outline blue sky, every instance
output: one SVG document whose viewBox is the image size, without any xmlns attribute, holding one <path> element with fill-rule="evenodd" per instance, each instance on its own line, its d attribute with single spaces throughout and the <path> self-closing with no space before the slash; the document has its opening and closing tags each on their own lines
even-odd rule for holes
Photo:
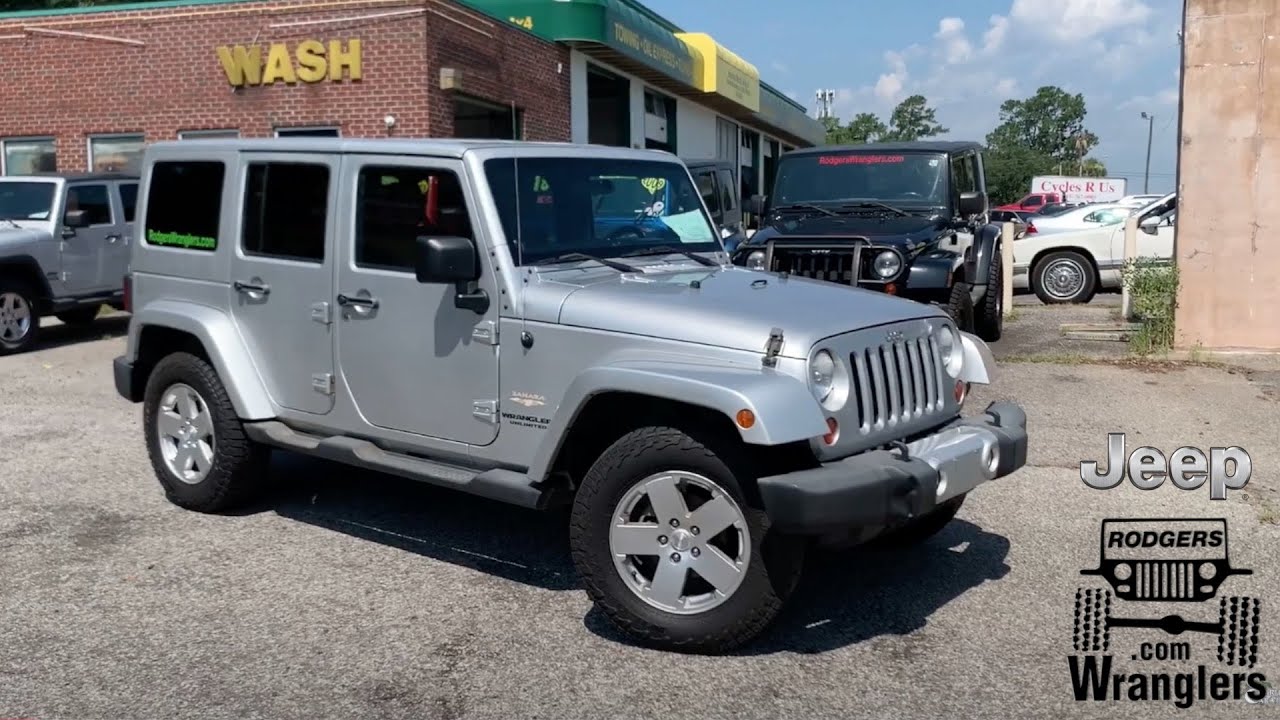
<svg viewBox="0 0 1280 720">
<path fill-rule="evenodd" d="M 644 0 L 645 4 L 688 31 L 706 32 L 759 69 L 763 80 L 814 111 L 817 88 L 836 90 L 835 110 L 842 119 L 867 110 L 886 118 L 898 100 L 913 93 L 924 94 L 937 109 L 940 123 L 951 130 L 947 137 L 982 141 L 996 123 L 1002 100 L 1027 97 L 1044 84 L 1084 94 L 1088 110 L 1086 126 L 1102 140 L 1092 153 L 1104 161 L 1112 175 L 1126 177 L 1130 193 L 1142 192 L 1148 124 L 1140 115 L 1143 110 L 1154 115 L 1150 192 L 1172 192 L 1175 178 L 1181 0 L 907 0 L 874 3 L 869 0 L 795 0 L 784 4 L 759 0 Z"/>
</svg>

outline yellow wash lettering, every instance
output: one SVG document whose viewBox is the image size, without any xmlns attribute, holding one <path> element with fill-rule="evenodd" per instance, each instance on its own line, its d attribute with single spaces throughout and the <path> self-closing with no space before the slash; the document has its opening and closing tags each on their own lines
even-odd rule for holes
<svg viewBox="0 0 1280 720">
<path fill-rule="evenodd" d="M 344 51 L 341 41 L 333 40 L 329 41 L 329 78 L 332 82 L 342 79 L 342 71 L 344 67 L 348 70 L 348 75 L 351 80 L 358 80 L 362 78 L 361 57 L 361 40 L 353 39 L 348 41 L 348 46 Z"/>
<path fill-rule="evenodd" d="M 274 43 L 270 47 L 265 69 L 262 80 L 264 84 L 271 84 L 281 80 L 291 84 L 296 83 L 297 79 L 286 45 L 282 43 Z"/>
<path fill-rule="evenodd" d="M 651 195 L 656 193 L 664 188 L 666 184 L 666 180 L 662 178 L 645 178 L 641 180 L 641 184 Z"/>
<path fill-rule="evenodd" d="M 256 85 L 260 83 L 262 63 L 261 56 L 261 49 L 258 45 L 248 49 L 239 45 L 230 47 L 221 46 L 216 49 L 218 57 L 230 84 L 236 86 L 247 85 Z"/>
<path fill-rule="evenodd" d="M 327 72 L 327 65 L 325 57 L 325 46 L 317 40 L 306 40 L 298 44 L 296 52 L 298 66 L 297 71 L 297 78 L 304 82 L 315 83 L 325 79 Z"/>
</svg>

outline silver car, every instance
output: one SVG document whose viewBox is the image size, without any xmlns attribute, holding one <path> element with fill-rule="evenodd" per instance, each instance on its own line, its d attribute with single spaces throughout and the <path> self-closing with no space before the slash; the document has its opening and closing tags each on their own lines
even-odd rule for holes
<svg viewBox="0 0 1280 720">
<path fill-rule="evenodd" d="M 995 366 L 987 347 L 931 306 L 850 287 L 733 267 L 687 167 L 667 153 L 593 146 L 492 141 L 290 139 L 157 142 L 145 152 L 140 238 L 133 251 L 127 352 L 113 363 L 116 387 L 123 398 L 143 404 L 145 439 L 158 481 L 174 504 L 202 512 L 225 511 L 262 491 L 269 451 L 280 448 L 399 475 L 531 508 L 571 507 L 571 555 L 590 595 L 617 624 L 645 644 L 686 651 L 722 652 L 749 640 L 769 624 L 795 585 L 809 541 L 860 541 L 879 536 L 915 543 L 943 529 L 975 487 L 1018 470 L 1026 460 L 1025 414 L 1005 402 L 965 418 L 960 414 L 972 383 L 989 383 Z"/>
</svg>

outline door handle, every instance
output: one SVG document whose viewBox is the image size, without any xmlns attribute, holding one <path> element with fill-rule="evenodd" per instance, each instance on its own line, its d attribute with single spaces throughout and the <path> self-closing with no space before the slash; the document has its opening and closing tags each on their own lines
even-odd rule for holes
<svg viewBox="0 0 1280 720">
<path fill-rule="evenodd" d="M 265 296 L 269 294 L 270 290 L 269 285 L 263 284 L 252 284 L 239 281 L 234 281 L 233 286 L 236 291 L 247 294 L 255 294 Z"/>
<path fill-rule="evenodd" d="M 362 311 L 369 311 L 378 309 L 380 302 L 375 298 L 368 298 L 354 297 L 343 294 L 339 294 L 336 299 L 340 306 L 348 307 L 348 306 L 356 308 Z"/>
<path fill-rule="evenodd" d="M 121 236 L 117 234 L 113 234 L 106 237 L 107 242 L 113 244 L 120 240 L 121 240 Z"/>
</svg>

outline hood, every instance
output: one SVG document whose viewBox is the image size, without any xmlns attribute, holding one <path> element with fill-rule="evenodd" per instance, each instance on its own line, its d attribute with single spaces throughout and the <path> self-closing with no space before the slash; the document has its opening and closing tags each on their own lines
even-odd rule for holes
<svg viewBox="0 0 1280 720">
<path fill-rule="evenodd" d="M 750 244 L 762 243 L 768 240 L 783 241 L 793 237 L 797 239 L 820 237 L 865 237 L 877 244 L 918 243 L 928 243 L 938 237 L 947 226 L 947 221 L 941 217 L 903 216 L 844 215 L 836 217 L 816 213 L 811 215 L 785 215 L 779 218 L 774 218 L 751 237 Z"/>
<path fill-rule="evenodd" d="M 783 356 L 804 358 L 812 345 L 823 338 L 876 325 L 921 318 L 940 317 L 943 313 L 930 305 L 823 281 L 760 272 L 732 266 L 722 268 L 666 264 L 645 266 L 637 274 L 592 267 L 545 270 L 528 287 L 524 298 L 526 317 L 560 324 L 762 353 L 771 330 L 778 327 L 784 332 Z"/>
<path fill-rule="evenodd" d="M 23 227 L 15 228 L 5 223 L 0 223 L 0 248 L 21 245 L 46 240 L 51 237 L 49 233 L 42 230 Z"/>
</svg>

